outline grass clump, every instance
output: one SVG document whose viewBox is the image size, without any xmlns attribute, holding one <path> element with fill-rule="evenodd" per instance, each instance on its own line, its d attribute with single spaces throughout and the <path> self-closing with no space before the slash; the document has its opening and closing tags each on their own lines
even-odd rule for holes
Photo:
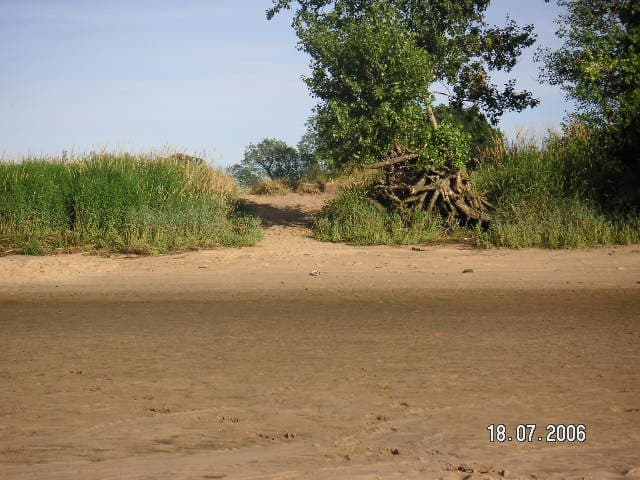
<svg viewBox="0 0 640 480">
<path fill-rule="evenodd" d="M 480 247 L 501 246 L 517 248 L 533 247 L 556 248 L 578 248 L 612 244 L 626 244 L 640 242 L 640 223 L 637 218 L 616 216 L 606 213 L 601 206 L 590 199 L 580 178 L 581 171 L 574 167 L 583 161 L 576 158 L 576 150 L 570 139 L 563 138 L 561 143 L 557 136 L 551 135 L 541 147 L 524 141 L 498 149 L 502 151 L 491 162 L 480 165 L 471 176 L 478 189 L 485 191 L 489 199 L 496 207 L 488 231 L 475 231 L 475 241 Z"/>
<path fill-rule="evenodd" d="M 301 194 L 310 194 L 310 195 L 323 193 L 326 189 L 326 183 L 322 181 L 302 181 L 297 184 L 295 188 L 295 192 Z"/>
<path fill-rule="evenodd" d="M 249 189 L 249 193 L 256 195 L 285 195 L 294 192 L 300 194 L 319 194 L 325 192 L 326 184 L 323 180 L 310 181 L 292 181 L 284 179 L 262 179 L 253 184 Z"/>
<path fill-rule="evenodd" d="M 250 189 L 250 193 L 256 195 L 285 195 L 292 192 L 293 190 L 291 186 L 287 181 L 280 179 L 270 180 L 272 179 L 262 179 L 253 184 Z"/>
<path fill-rule="evenodd" d="M 200 161 L 189 161 L 174 155 L 137 155 L 105 153 L 93 154 L 70 161 L 55 159 L 31 159 L 18 163 L 0 164 L 0 252 L 39 254 L 75 250 L 156 253 L 205 247 L 252 245 L 262 237 L 259 220 L 239 210 L 237 204 L 237 188 L 232 178 Z"/>
<path fill-rule="evenodd" d="M 442 227 L 442 223 L 438 217 L 430 216 L 421 211 L 412 211 L 401 214 L 380 211 L 370 204 L 365 197 L 365 189 L 356 186 L 343 189 L 335 199 L 327 204 L 315 220 L 314 227 L 314 236 L 321 241 L 342 242 L 357 245 L 398 244 L 408 244 L 428 242 L 442 240 L 444 236 Z"/>
<path fill-rule="evenodd" d="M 553 248 L 580 248 L 604 245 L 640 243 L 640 223 L 636 220 L 622 221 L 610 219 L 594 206 L 583 200 L 575 198 L 555 198 L 552 202 L 546 201 L 512 204 L 508 207 L 504 204 L 499 205 L 492 223 L 487 231 L 476 231 L 475 236 L 476 243 L 482 247 L 501 246 L 516 248 L 536 247 Z"/>
</svg>

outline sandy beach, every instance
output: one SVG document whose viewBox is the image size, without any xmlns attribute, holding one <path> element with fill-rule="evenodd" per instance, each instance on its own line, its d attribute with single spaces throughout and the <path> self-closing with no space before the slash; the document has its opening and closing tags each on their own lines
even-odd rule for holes
<svg viewBox="0 0 640 480">
<path fill-rule="evenodd" d="M 263 218 L 267 238 L 256 247 L 212 250 L 153 257 L 70 255 L 42 257 L 0 257 L 0 477 L 8 479 L 375 479 L 640 479 L 640 246 L 610 247 L 575 251 L 475 249 L 465 245 L 366 247 L 321 243 L 310 238 L 309 217 L 322 206 L 327 195 L 248 196 L 249 206 Z M 553 441 L 548 427 L 585 425 L 586 441 Z M 490 442 L 488 426 L 503 424 L 512 440 Z M 517 440 L 517 425 L 536 425 L 531 441 Z"/>
</svg>

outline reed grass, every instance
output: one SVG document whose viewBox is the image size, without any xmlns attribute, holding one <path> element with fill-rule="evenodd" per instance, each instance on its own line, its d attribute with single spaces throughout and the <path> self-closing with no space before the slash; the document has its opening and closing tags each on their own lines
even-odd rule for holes
<svg viewBox="0 0 640 480">
<path fill-rule="evenodd" d="M 28 158 L 20 162 L 0 163 L 0 252 L 35 254 L 80 250 L 87 251 L 113 251 L 143 253 L 156 253 L 206 247 L 252 245 L 262 236 L 259 220 L 240 211 L 237 202 L 237 186 L 230 176 L 205 164 L 169 154 L 145 154 L 137 155 L 104 152 L 66 160 L 55 158 Z"/>
</svg>

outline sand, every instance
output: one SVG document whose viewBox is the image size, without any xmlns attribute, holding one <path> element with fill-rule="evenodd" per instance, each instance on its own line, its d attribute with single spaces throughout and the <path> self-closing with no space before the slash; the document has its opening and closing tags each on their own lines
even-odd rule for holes
<svg viewBox="0 0 640 480">
<path fill-rule="evenodd" d="M 2 257 L 0 265 L 0 478 L 7 479 L 277 479 L 313 478 L 322 479 L 628 479 L 640 477 L 640 246 L 568 251 L 522 250 L 475 250 L 464 245 L 381 247 L 356 247 L 321 243 L 309 238 L 308 220 L 328 197 L 289 195 L 280 197 L 248 197 L 251 207 L 264 218 L 268 237 L 257 247 L 213 250 L 154 257 L 64 255 L 53 257 Z M 586 442 L 548 442 L 548 425 L 586 425 Z M 512 441 L 490 443 L 487 425 L 505 424 Z M 516 440 L 517 424 L 536 424 L 531 443 Z"/>
</svg>

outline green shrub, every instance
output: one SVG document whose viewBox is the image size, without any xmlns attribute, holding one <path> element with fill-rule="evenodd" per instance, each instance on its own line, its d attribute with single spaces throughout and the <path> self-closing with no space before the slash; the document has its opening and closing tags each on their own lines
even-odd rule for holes
<svg viewBox="0 0 640 480">
<path fill-rule="evenodd" d="M 105 153 L 95 154 L 69 162 L 54 160 L 30 159 L 21 163 L 0 164 L 0 251 L 14 251 L 29 254 L 76 249 L 126 251 L 145 253 L 227 245 L 251 245 L 261 238 L 260 221 L 237 210 L 236 185 L 229 176 L 211 168 L 204 163 L 182 161 L 174 156 L 138 156 Z"/>
<path fill-rule="evenodd" d="M 576 248 L 610 244 L 626 244 L 640 241 L 639 221 L 633 218 L 624 219 L 611 217 L 595 202 L 588 197 L 589 190 L 585 186 L 585 176 L 587 171 L 581 168 L 588 160 L 578 156 L 585 153 L 582 145 L 565 138 L 551 136 L 542 148 L 522 142 L 504 149 L 503 154 L 491 163 L 479 166 L 472 174 L 472 179 L 479 190 L 485 191 L 490 201 L 495 205 L 494 218 L 487 231 L 476 230 L 475 242 L 481 246 L 568 248 Z"/>
<path fill-rule="evenodd" d="M 640 190 L 637 186 L 640 181 L 640 168 L 633 168 L 632 162 L 638 161 L 638 152 L 634 154 L 629 146 L 638 143 L 628 139 L 630 134 L 619 131 L 613 126 L 602 128 L 575 121 L 565 126 L 564 135 L 554 135 L 550 137 L 549 149 L 557 155 L 562 166 L 566 189 L 579 195 L 592 200 L 604 211 L 614 214 L 640 213 Z"/>
<path fill-rule="evenodd" d="M 407 244 L 429 242 L 444 239 L 442 224 L 439 218 L 430 216 L 420 211 L 412 211 L 401 214 L 384 212 L 377 209 L 366 200 L 364 188 L 348 188 L 339 193 L 338 197 L 326 205 L 315 220 L 314 229 L 314 236 L 321 241 L 342 242 L 359 245 L 392 244 Z"/>
</svg>

